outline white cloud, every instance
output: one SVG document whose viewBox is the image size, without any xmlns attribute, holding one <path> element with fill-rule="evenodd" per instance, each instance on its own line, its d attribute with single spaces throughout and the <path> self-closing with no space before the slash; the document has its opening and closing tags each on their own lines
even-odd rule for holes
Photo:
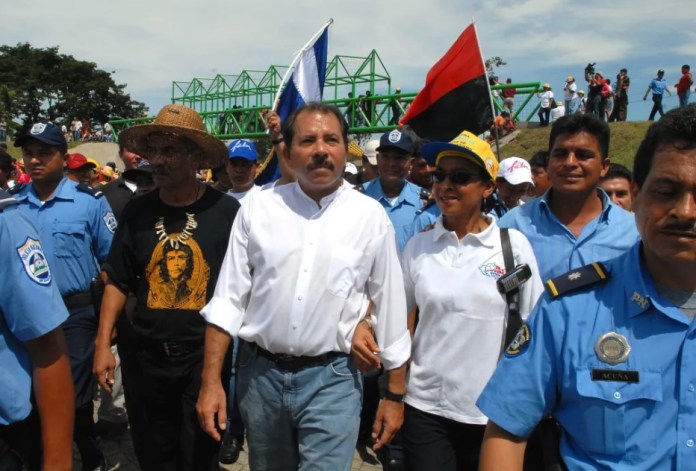
<svg viewBox="0 0 696 471">
<path fill-rule="evenodd" d="M 220 0 L 123 0 L 113 3 L 78 0 L 67 5 L 53 0 L 35 0 L 18 8 L 4 9 L 0 43 L 30 42 L 34 47 L 60 46 L 61 52 L 98 63 L 99 68 L 116 71 L 115 80 L 128 84 L 127 90 L 133 98 L 149 103 L 153 112 L 170 98 L 172 81 L 188 81 L 195 77 L 214 77 L 216 73 L 234 75 L 243 70 L 267 70 L 270 65 L 286 65 L 298 49 L 330 16 L 336 20 L 331 30 L 329 54 L 365 56 L 375 48 L 393 78 L 393 85 L 415 91 L 421 86 L 428 69 L 445 52 L 474 16 L 485 56 L 501 55 L 508 63 L 499 73 L 523 81 L 558 81 L 570 73 L 580 77 L 585 63 L 595 62 L 610 75 L 625 65 L 647 83 L 656 67 L 674 67 L 694 61 L 696 12 L 690 0 L 666 0 L 659 2 L 588 0 L 431 0 L 427 2 L 411 0 L 293 0 L 240 1 Z"/>
</svg>

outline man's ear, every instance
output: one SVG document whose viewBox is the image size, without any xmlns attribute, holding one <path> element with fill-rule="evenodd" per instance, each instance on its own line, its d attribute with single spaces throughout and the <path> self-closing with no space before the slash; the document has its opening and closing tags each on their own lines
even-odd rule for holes
<svg viewBox="0 0 696 471">
<path fill-rule="evenodd" d="M 611 163 L 609 158 L 608 157 L 602 160 L 602 169 L 600 175 L 601 178 L 603 178 L 607 173 L 609 169 L 610 163 Z"/>
</svg>

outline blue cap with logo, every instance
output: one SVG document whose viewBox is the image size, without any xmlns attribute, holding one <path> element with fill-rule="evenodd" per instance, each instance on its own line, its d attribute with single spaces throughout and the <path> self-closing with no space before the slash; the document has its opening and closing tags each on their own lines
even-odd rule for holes
<svg viewBox="0 0 696 471">
<path fill-rule="evenodd" d="M 235 158 L 242 158 L 246 160 L 256 162 L 257 160 L 257 151 L 255 146 L 253 142 L 249 140 L 245 139 L 236 139 L 231 141 L 228 145 L 228 155 L 230 159 Z"/>
<path fill-rule="evenodd" d="M 411 155 L 413 151 L 413 141 L 408 134 L 395 129 L 382 135 L 380 139 L 379 145 L 376 149 L 377 153 L 390 148 L 394 148 Z"/>
<path fill-rule="evenodd" d="M 21 147 L 30 139 L 35 139 L 43 143 L 53 147 L 57 147 L 64 151 L 67 150 L 67 142 L 59 127 L 51 123 L 34 123 L 28 131 L 20 135 L 14 142 L 15 147 Z"/>
</svg>

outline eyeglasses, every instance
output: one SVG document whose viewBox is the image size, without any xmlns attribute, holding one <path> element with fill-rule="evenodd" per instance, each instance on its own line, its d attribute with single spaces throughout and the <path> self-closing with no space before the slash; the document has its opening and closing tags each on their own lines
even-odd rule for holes
<svg viewBox="0 0 696 471">
<path fill-rule="evenodd" d="M 474 181 L 480 181 L 483 179 L 481 175 L 462 170 L 456 170 L 451 172 L 447 172 L 439 168 L 434 171 L 431 174 L 433 178 L 433 182 L 440 184 L 444 182 L 447 177 L 453 185 L 466 185 Z"/>
</svg>

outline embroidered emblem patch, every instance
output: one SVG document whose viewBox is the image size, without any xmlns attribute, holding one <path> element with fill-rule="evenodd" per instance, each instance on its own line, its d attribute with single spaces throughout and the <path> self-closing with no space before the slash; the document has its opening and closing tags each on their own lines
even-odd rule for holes
<svg viewBox="0 0 696 471">
<path fill-rule="evenodd" d="M 32 127 L 30 131 L 30 134 L 35 135 L 39 135 L 43 133 L 46 128 L 46 124 L 44 123 L 37 123 L 32 126 Z"/>
<path fill-rule="evenodd" d="M 31 280 L 41 285 L 46 285 L 50 284 L 52 277 L 46 259 L 39 241 L 29 238 L 27 238 L 24 244 L 17 248 L 17 252 L 22 262 L 26 273 Z"/>
<path fill-rule="evenodd" d="M 398 143 L 401 139 L 401 132 L 397 130 L 394 130 L 389 133 L 388 138 L 389 142 L 394 143 Z"/>
<path fill-rule="evenodd" d="M 113 212 L 109 211 L 103 217 L 104 222 L 106 226 L 111 233 L 114 233 L 117 226 L 117 221 Z"/>
<path fill-rule="evenodd" d="M 531 340 L 531 334 L 528 325 L 524 324 L 520 329 L 513 340 L 509 345 L 505 351 L 505 357 L 513 357 L 517 356 L 522 353 L 526 350 Z"/>
<path fill-rule="evenodd" d="M 489 263 L 479 266 L 480 272 L 485 276 L 497 279 L 504 275 L 505 275 L 505 269 L 499 266 L 495 263 Z"/>
<path fill-rule="evenodd" d="M 622 335 L 615 332 L 609 332 L 599 337 L 595 345 L 595 351 L 599 359 L 603 362 L 613 365 L 626 362 L 631 351 L 631 347 L 628 342 L 625 336 Z"/>
<path fill-rule="evenodd" d="M 634 291 L 630 300 L 634 302 L 643 309 L 647 308 L 649 304 L 649 302 L 646 298 L 636 291 Z"/>
</svg>

